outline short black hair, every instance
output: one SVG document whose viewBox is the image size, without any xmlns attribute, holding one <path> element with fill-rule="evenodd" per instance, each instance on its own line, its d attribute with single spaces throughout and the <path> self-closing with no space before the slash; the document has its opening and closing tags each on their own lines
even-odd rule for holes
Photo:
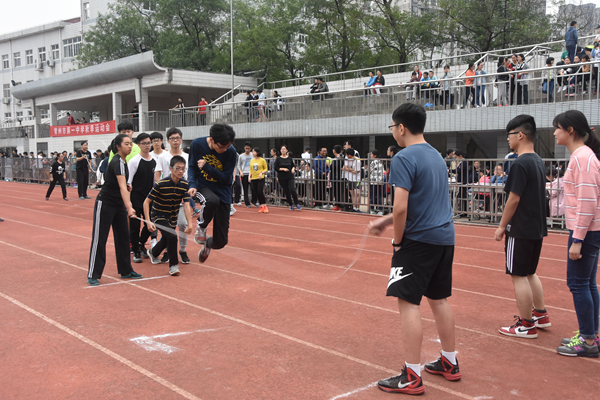
<svg viewBox="0 0 600 400">
<path fill-rule="evenodd" d="M 352 140 L 348 140 L 344 142 L 344 145 L 348 144 L 351 148 L 352 147 L 354 146 L 354 142 Z"/>
<path fill-rule="evenodd" d="M 251 150 L 254 151 L 260 156 L 261 152 L 260 153 L 260 149 L 259 147 L 255 147 Z"/>
<path fill-rule="evenodd" d="M 129 130 L 133 131 L 134 129 L 133 124 L 129 121 L 124 121 L 120 123 L 119 124 L 117 128 L 118 132 L 123 132 L 121 131 Z"/>
<path fill-rule="evenodd" d="M 309 152 L 310 150 L 310 148 L 308 147 L 304 149 L 306 150 L 305 151 Z"/>
<path fill-rule="evenodd" d="M 392 115 L 392 119 L 395 124 L 401 124 L 409 130 L 413 134 L 419 134 L 423 133 L 426 123 L 427 116 L 423 107 L 413 103 L 405 103 L 396 108 Z"/>
<path fill-rule="evenodd" d="M 389 149 L 394 155 L 398 153 L 399 149 L 394 145 L 392 145 L 388 147 L 388 151 Z"/>
<path fill-rule="evenodd" d="M 175 127 L 171 127 L 167 132 L 166 135 L 167 139 L 171 138 L 169 137 L 175 134 L 179 134 L 182 138 L 183 136 L 181 130 Z"/>
<path fill-rule="evenodd" d="M 338 154 L 342 154 L 343 151 L 342 146 L 338 145 L 336 145 L 333 147 L 333 151 L 334 151 Z"/>
<path fill-rule="evenodd" d="M 428 71 L 424 71 L 423 74 L 424 76 L 425 74 L 429 75 L 429 72 Z"/>
<path fill-rule="evenodd" d="M 235 137 L 235 133 L 232 127 L 226 124 L 221 123 L 215 124 L 211 126 L 209 135 L 215 143 L 222 145 L 227 145 L 234 142 Z"/>
<path fill-rule="evenodd" d="M 554 60 L 554 58 L 552 57 L 548 57 L 546 60 L 546 64 L 551 64 Z"/>
<path fill-rule="evenodd" d="M 454 151 L 454 150 L 449 148 L 449 149 L 446 150 L 446 155 L 449 155 L 453 153 Z"/>
<path fill-rule="evenodd" d="M 371 154 L 372 154 L 377 157 L 379 156 L 379 151 L 377 149 L 373 149 L 372 151 L 371 149 Z"/>
<path fill-rule="evenodd" d="M 532 142 L 534 142 L 536 135 L 536 123 L 534 117 L 526 114 L 522 114 L 515 117 L 509 121 L 506 127 L 506 132 L 515 131 L 513 130 L 519 129 L 519 131 L 526 135 L 528 139 Z"/>
<path fill-rule="evenodd" d="M 466 157 L 466 155 L 463 151 L 459 150 L 456 150 L 455 153 L 456 156 L 459 157 Z"/>
<path fill-rule="evenodd" d="M 82 147 L 84 144 L 88 144 L 88 143 L 87 139 L 85 142 L 84 140 L 81 144 Z"/>
<path fill-rule="evenodd" d="M 446 68 L 450 69 L 450 66 L 449 65 L 445 65 L 444 68 L 445 70 Z"/>
<path fill-rule="evenodd" d="M 155 132 L 157 131 L 150 133 L 150 137 L 152 140 L 157 139 L 164 140 L 163 137 L 163 135 L 159 132 Z"/>
<path fill-rule="evenodd" d="M 184 157 L 178 155 L 172 157 L 169 164 L 170 166 L 170 167 L 174 168 L 175 165 L 179 163 L 184 163 L 182 164 L 186 165 L 186 162 Z"/>
<path fill-rule="evenodd" d="M 146 133 L 140 133 L 136 138 L 136 143 L 139 144 L 142 140 L 150 138 L 150 134 Z"/>
<path fill-rule="evenodd" d="M 570 22 L 570 26 L 574 26 L 578 23 L 574 20 Z"/>
<path fill-rule="evenodd" d="M 356 154 L 354 148 L 350 147 L 346 149 L 345 148 L 345 152 L 347 156 L 350 155 L 353 157 L 356 157 Z"/>
<path fill-rule="evenodd" d="M 250 141 L 246 141 L 244 144 L 244 147 L 249 146 L 247 147 L 252 147 L 251 143 Z"/>
</svg>

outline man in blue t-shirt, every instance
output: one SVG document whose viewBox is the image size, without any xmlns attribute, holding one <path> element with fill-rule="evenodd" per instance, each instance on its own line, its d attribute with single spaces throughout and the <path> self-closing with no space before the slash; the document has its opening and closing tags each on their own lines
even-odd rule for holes
<svg viewBox="0 0 600 400">
<path fill-rule="evenodd" d="M 451 295 L 452 283 L 452 267 L 454 251 L 455 235 L 448 185 L 446 164 L 438 152 L 425 141 L 423 134 L 426 121 L 426 113 L 423 107 L 409 102 L 397 108 L 392 115 L 393 124 L 390 128 L 399 146 L 406 148 L 393 157 L 390 169 L 390 181 L 395 191 L 393 214 L 370 223 L 370 231 L 378 236 L 388 225 L 393 225 L 394 237 L 392 241 L 393 253 L 391 271 L 386 295 L 397 297 L 401 319 L 401 325 L 406 361 L 401 374 L 378 382 L 378 386 L 382 391 L 411 394 L 421 394 L 425 390 L 421 378 L 420 357 L 423 333 L 419 306 L 423 296 L 427 297 L 434 316 L 443 354 L 438 360 L 425 364 L 425 371 L 442 376 L 451 381 L 458 381 L 461 376 L 456 358 L 454 317 L 447 299 Z"/>
<path fill-rule="evenodd" d="M 232 187 L 233 175 L 237 160 L 236 150 L 231 146 L 235 138 L 235 132 L 231 126 L 224 124 L 213 124 L 210 129 L 209 137 L 202 137 L 193 140 L 190 146 L 189 157 L 188 175 L 190 188 L 189 193 L 198 203 L 203 204 L 197 221 L 197 227 L 194 238 L 197 244 L 202 244 L 202 248 L 198 256 L 201 263 L 205 262 L 209 255 L 211 249 L 220 249 L 226 246 L 228 242 L 228 234 L 232 197 Z M 213 237 L 207 237 L 206 230 L 208 225 L 213 220 Z"/>
</svg>

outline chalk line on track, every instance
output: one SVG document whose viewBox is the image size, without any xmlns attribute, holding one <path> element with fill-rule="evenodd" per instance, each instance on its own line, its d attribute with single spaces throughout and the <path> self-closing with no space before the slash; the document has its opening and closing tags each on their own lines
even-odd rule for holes
<svg viewBox="0 0 600 400">
<path fill-rule="evenodd" d="M 365 386 L 346 393 L 339 395 L 335 396 L 329 400 L 336 400 L 349 397 L 355 394 L 363 391 L 376 386 L 378 382 L 374 382 Z"/>
<path fill-rule="evenodd" d="M 61 330 L 71 336 L 91 346 L 117 361 L 160 384 L 185 398 L 192 400 L 201 400 L 198 397 L 190 393 L 161 377 L 153 373 L 137 364 L 114 352 L 92 340 L 74 331 L 62 324 L 41 313 L 11 297 L 1 292 L 0 296 L 24 310 L 32 314 L 53 326 Z"/>
</svg>

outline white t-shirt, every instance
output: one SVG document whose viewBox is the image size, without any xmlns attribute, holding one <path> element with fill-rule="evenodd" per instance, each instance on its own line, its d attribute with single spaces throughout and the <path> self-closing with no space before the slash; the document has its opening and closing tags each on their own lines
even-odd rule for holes
<svg viewBox="0 0 600 400">
<path fill-rule="evenodd" d="M 307 152 L 305 152 L 301 154 L 301 158 L 304 159 L 309 160 L 311 158 L 311 154 Z"/>
<path fill-rule="evenodd" d="M 358 182 L 361 178 L 361 161 L 357 159 L 350 159 L 346 158 L 344 164 L 344 166 L 359 172 L 357 173 L 353 173 L 349 171 L 343 171 L 344 173 L 344 178 L 352 182 Z"/>
<path fill-rule="evenodd" d="M 169 177 L 171 173 L 170 168 L 170 162 L 173 157 L 169 151 L 163 151 L 157 158 L 157 163 L 155 171 L 161 171 L 161 179 Z M 186 163 L 186 167 L 185 172 L 183 177 L 186 181 L 189 178 L 187 173 L 188 169 L 189 157 L 188 153 L 182 152 L 181 156 L 185 159 Z"/>
</svg>

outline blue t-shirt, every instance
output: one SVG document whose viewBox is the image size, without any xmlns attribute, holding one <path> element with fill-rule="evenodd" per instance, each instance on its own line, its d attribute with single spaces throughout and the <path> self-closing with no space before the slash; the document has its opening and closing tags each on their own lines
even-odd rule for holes
<svg viewBox="0 0 600 400">
<path fill-rule="evenodd" d="M 409 146 L 395 155 L 392 159 L 390 169 L 390 183 L 395 186 L 403 188 L 409 191 L 407 215 L 404 237 L 416 241 L 437 245 L 455 245 L 455 234 L 451 204 L 449 193 L 448 176 L 446 164 L 439 153 L 430 144 L 424 143 Z"/>
<path fill-rule="evenodd" d="M 188 171 L 189 187 L 199 189 L 197 188 L 206 187 L 210 189 L 219 197 L 220 201 L 226 204 L 231 204 L 232 198 L 232 189 L 231 191 L 234 170 L 236 166 L 237 156 L 235 149 L 230 146 L 224 153 L 220 154 L 210 148 L 205 137 L 201 137 L 193 140 L 190 146 Z M 198 167 L 198 160 L 205 159 L 206 163 L 201 171 Z"/>
</svg>

